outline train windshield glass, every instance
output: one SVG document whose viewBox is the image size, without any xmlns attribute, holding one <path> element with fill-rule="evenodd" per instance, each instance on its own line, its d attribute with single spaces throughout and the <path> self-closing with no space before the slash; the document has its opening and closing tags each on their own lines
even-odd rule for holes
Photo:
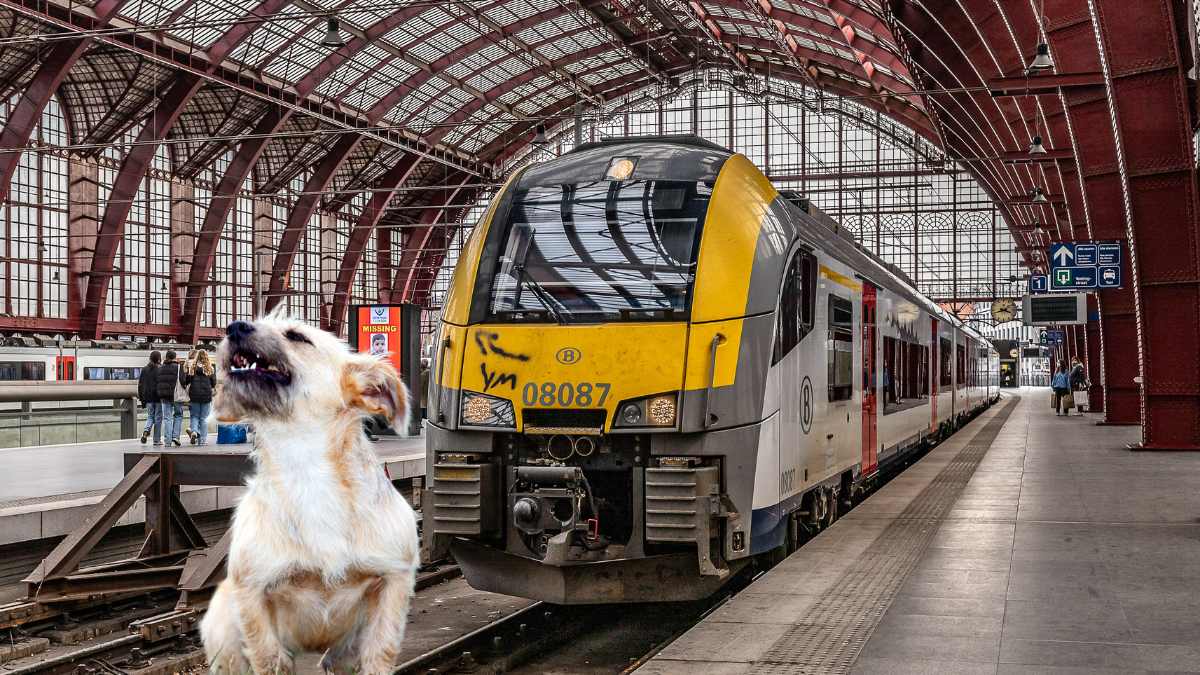
<svg viewBox="0 0 1200 675">
<path fill-rule="evenodd" d="M 653 180 L 620 182 L 605 181 L 524 189 L 515 193 L 509 218 L 502 235 L 503 249 L 489 295 L 489 318 L 504 321 L 548 321 L 681 320 L 687 317 L 702 225 L 712 189 L 703 183 Z"/>
</svg>

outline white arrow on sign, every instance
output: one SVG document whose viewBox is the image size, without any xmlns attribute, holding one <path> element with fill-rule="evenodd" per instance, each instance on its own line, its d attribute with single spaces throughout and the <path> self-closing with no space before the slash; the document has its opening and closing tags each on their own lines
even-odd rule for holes
<svg viewBox="0 0 1200 675">
<path fill-rule="evenodd" d="M 1054 253 L 1053 257 L 1057 262 L 1059 266 L 1065 266 L 1072 260 L 1074 256 L 1067 246 L 1060 246 L 1058 250 Z"/>
</svg>

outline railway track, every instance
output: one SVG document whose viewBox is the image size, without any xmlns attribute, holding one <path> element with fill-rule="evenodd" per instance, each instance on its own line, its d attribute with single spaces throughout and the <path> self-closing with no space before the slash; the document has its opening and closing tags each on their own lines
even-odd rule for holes
<svg viewBox="0 0 1200 675">
<path fill-rule="evenodd" d="M 23 646 L 36 649 L 34 654 L 9 660 L 0 659 L 1 675 L 118 673 L 134 675 L 167 675 L 203 665 L 204 661 L 197 629 L 204 609 L 176 610 L 177 592 L 160 592 L 105 605 L 98 605 L 77 616 L 57 617 L 53 620 L 32 623 L 10 633 L 3 642 L 15 650 Z M 418 576 L 416 587 L 418 593 L 460 577 L 461 573 L 455 564 L 440 564 Z M 5 655 L 0 646 L 0 657 Z"/>
<path fill-rule="evenodd" d="M 721 592 L 707 599 L 692 602 L 661 604 L 652 603 L 568 606 L 539 602 L 401 664 L 395 672 L 399 675 L 466 672 L 477 673 L 537 673 L 546 672 L 609 673 L 629 670 L 670 642 L 747 585 L 762 572 L 746 570 Z"/>
</svg>

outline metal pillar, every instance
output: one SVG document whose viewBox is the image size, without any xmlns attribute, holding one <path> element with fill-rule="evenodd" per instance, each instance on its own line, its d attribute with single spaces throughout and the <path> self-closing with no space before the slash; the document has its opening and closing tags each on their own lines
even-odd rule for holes
<svg viewBox="0 0 1200 675">
<path fill-rule="evenodd" d="M 347 249 L 341 261 L 329 316 L 329 330 L 337 334 L 345 321 L 345 314 L 349 301 L 352 281 L 357 270 L 370 235 L 386 211 L 387 204 L 395 190 L 408 178 L 419 163 L 420 157 L 414 154 L 406 154 L 379 180 L 370 198 L 352 227 L 347 245 Z"/>
</svg>

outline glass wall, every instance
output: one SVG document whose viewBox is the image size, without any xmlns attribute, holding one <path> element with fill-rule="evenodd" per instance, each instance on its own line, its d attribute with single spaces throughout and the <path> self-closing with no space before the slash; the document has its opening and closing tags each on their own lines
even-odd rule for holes
<svg viewBox="0 0 1200 675">
<path fill-rule="evenodd" d="M 12 180 L 8 198 L 0 207 L 0 298 L 5 313 L 13 316 L 51 318 L 65 318 L 67 313 L 66 298 L 68 237 L 67 226 L 67 207 L 68 161 L 64 153 L 53 151 L 54 146 L 66 145 L 66 124 L 58 100 L 51 98 L 30 140 L 37 150 L 22 154 Z M 0 103 L 0 124 L 17 102 L 18 96 Z"/>
</svg>

